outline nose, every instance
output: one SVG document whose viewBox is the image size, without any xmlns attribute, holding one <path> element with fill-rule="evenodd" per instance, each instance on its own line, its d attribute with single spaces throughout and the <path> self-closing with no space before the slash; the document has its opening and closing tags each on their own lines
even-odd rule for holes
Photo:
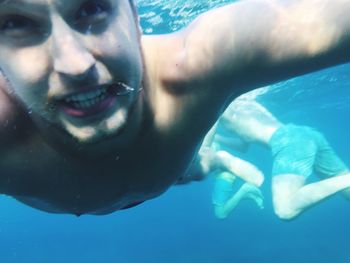
<svg viewBox="0 0 350 263">
<path fill-rule="evenodd" d="M 81 80 L 85 78 L 92 72 L 95 67 L 96 61 L 92 54 L 89 51 L 84 44 L 83 41 L 79 35 L 71 29 L 63 19 L 58 16 L 54 21 L 52 32 L 52 44 L 53 66 L 55 71 L 60 74 L 71 79 L 76 80 Z"/>
</svg>

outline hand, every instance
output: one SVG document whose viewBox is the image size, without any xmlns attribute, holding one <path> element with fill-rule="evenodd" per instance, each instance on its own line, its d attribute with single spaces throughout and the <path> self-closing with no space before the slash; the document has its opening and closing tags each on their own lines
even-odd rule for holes
<svg viewBox="0 0 350 263">
<path fill-rule="evenodd" d="M 198 154 L 200 158 L 200 165 L 202 170 L 204 174 L 206 174 L 210 173 L 213 168 L 215 157 L 215 151 L 210 147 L 202 146 L 200 149 Z"/>
</svg>

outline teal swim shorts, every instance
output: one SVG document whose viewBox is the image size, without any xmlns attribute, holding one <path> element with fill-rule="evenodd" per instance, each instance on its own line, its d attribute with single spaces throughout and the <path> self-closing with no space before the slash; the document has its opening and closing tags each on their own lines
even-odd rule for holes
<svg viewBox="0 0 350 263">
<path fill-rule="evenodd" d="M 310 176 L 314 172 L 318 175 L 324 178 L 328 178 L 348 171 L 347 167 L 335 153 L 323 135 L 314 129 L 306 126 L 298 126 L 289 124 L 280 128 L 275 132 L 270 140 L 269 144 L 271 148 L 274 160 L 272 171 L 272 175 L 289 174 L 295 174 L 306 177 Z"/>
</svg>

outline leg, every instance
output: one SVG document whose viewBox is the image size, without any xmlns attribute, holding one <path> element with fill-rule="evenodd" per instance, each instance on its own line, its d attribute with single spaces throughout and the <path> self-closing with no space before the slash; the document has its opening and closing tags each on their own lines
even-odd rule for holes
<svg viewBox="0 0 350 263">
<path fill-rule="evenodd" d="M 315 173 L 322 179 L 332 178 L 333 177 L 343 175 L 349 173 L 349 169 L 345 164 L 338 156 L 334 151 L 322 134 L 315 131 L 315 136 L 318 140 L 319 150 L 316 158 L 315 167 Z M 340 192 L 343 196 L 350 200 L 350 187 Z"/>
<path fill-rule="evenodd" d="M 215 185 L 213 193 L 213 202 L 215 210 L 215 214 L 217 218 L 222 219 L 226 218 L 236 207 L 241 200 L 246 199 L 251 199 L 257 204 L 259 208 L 263 209 L 263 197 L 261 191 L 255 186 L 247 183 L 243 184 L 237 192 L 233 194 L 233 185 L 235 181 L 235 176 L 230 173 L 226 172 L 218 172 L 216 178 Z"/>
<path fill-rule="evenodd" d="M 335 164 L 329 161 L 329 155 L 324 153 L 329 152 L 330 148 L 323 137 L 317 132 L 311 128 L 298 126 L 288 125 L 274 135 L 271 144 L 271 148 L 274 155 L 272 190 L 275 213 L 282 219 L 292 219 L 310 207 L 338 192 L 350 187 L 350 174 L 348 173 L 334 177 L 330 177 L 331 174 L 335 175 L 337 171 L 344 171 L 345 165 L 338 165 L 336 169 Z M 314 170 L 328 175 L 328 179 L 306 185 L 306 180 Z"/>
<path fill-rule="evenodd" d="M 349 173 L 323 180 L 318 182 L 305 185 L 305 177 L 293 174 L 283 174 L 275 176 L 272 181 L 272 188 L 273 202 L 275 213 L 282 219 L 292 219 L 308 208 L 338 192 L 350 187 L 350 173 Z"/>
</svg>

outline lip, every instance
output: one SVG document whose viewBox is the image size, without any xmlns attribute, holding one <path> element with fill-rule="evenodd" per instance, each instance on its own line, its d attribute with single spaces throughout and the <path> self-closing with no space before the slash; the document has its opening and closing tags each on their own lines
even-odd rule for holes
<svg viewBox="0 0 350 263">
<path fill-rule="evenodd" d="M 114 85 L 115 83 L 107 83 L 105 84 L 101 84 L 97 85 L 87 86 L 79 88 L 79 91 L 69 93 L 62 95 L 56 96 L 52 99 L 57 103 L 59 103 L 72 96 L 73 96 L 90 92 L 95 91 L 102 88 Z"/>
<path fill-rule="evenodd" d="M 92 88 L 85 89 L 78 92 L 72 93 L 68 95 L 61 96 L 60 98 L 55 100 L 57 105 L 64 113 L 70 117 L 79 118 L 83 118 L 92 117 L 105 112 L 109 112 L 110 109 L 113 108 L 117 101 L 117 97 L 122 95 L 119 94 L 126 85 L 119 82 L 115 83 L 107 84 L 95 86 Z"/>
</svg>

